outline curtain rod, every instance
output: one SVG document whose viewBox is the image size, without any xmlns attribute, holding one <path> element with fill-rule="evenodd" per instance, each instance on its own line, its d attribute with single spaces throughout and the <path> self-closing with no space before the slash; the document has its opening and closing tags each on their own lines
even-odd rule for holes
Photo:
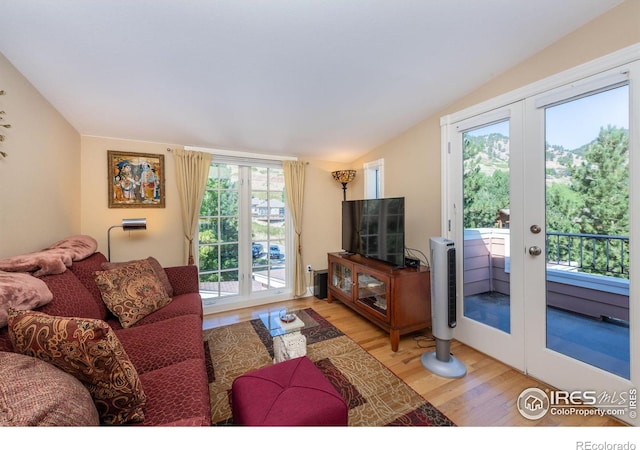
<svg viewBox="0 0 640 450">
<path fill-rule="evenodd" d="M 185 146 L 185 150 L 203 151 L 219 156 L 235 156 L 266 160 L 282 161 L 289 160 L 298 160 L 298 157 L 284 156 L 263 154 L 229 150 L 217 149 L 213 149 L 197 147 L 193 147 Z M 169 147 L 165 150 L 168 152 L 172 152 L 175 150 Z M 307 161 L 306 164 L 310 164 Z"/>
</svg>

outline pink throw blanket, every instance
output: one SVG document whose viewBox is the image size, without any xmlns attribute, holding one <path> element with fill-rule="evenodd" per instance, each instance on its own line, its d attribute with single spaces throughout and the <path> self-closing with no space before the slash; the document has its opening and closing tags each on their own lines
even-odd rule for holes
<svg viewBox="0 0 640 450">
<path fill-rule="evenodd" d="M 49 289 L 45 282 L 26 273 L 12 273 L 0 271 L 0 328 L 7 325 L 8 312 L 9 308 L 14 308 L 18 310 L 31 310 L 48 303 L 53 299 L 53 294 Z"/>
<path fill-rule="evenodd" d="M 67 267 L 70 267 L 73 261 L 79 261 L 93 254 L 97 249 L 97 242 L 94 238 L 84 235 L 76 235 L 59 241 L 48 247 L 40 251 L 8 258 L 0 259 L 0 270 L 8 272 L 27 272 L 36 277 L 41 277 L 46 275 L 63 273 Z"/>
</svg>

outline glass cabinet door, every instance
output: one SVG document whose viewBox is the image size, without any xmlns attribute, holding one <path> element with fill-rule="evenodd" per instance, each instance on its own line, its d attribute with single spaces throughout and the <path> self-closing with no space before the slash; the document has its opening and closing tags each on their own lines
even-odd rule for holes
<svg viewBox="0 0 640 450">
<path fill-rule="evenodd" d="M 335 262 L 331 262 L 331 270 L 332 276 L 330 281 L 332 286 L 338 289 L 346 295 L 351 299 L 353 282 L 352 281 L 352 273 L 351 268 L 345 265 Z"/>
<path fill-rule="evenodd" d="M 388 318 L 388 313 L 387 300 L 389 299 L 388 284 L 387 282 L 372 274 L 364 272 L 357 272 L 358 294 L 357 300 L 358 302 L 367 306 L 374 311 L 385 318 Z"/>
</svg>

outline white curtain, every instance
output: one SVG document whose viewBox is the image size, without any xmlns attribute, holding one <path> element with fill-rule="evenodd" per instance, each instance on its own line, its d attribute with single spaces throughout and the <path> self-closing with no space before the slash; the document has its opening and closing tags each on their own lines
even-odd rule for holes
<svg viewBox="0 0 640 450">
<path fill-rule="evenodd" d="M 306 163 L 299 161 L 284 161 L 283 164 L 285 183 L 285 188 L 287 203 L 292 216 L 295 231 L 294 240 L 294 277 L 293 290 L 294 296 L 301 296 L 306 293 L 305 270 L 303 266 L 302 249 L 302 217 L 304 192 L 305 170 Z"/>
<path fill-rule="evenodd" d="M 198 228 L 200 208 L 206 187 L 208 178 L 212 155 L 208 153 L 177 149 L 173 151 L 175 157 L 176 167 L 176 180 L 181 203 L 181 212 L 185 242 L 185 262 L 190 265 L 194 264 L 194 260 L 195 248 L 194 241 Z"/>
</svg>

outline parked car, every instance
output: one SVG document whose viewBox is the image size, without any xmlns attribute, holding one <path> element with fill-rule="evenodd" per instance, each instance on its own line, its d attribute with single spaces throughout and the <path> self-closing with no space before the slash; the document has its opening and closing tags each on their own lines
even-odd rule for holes
<svg viewBox="0 0 640 450">
<path fill-rule="evenodd" d="M 285 258 L 285 255 L 280 246 L 275 244 L 273 244 L 269 246 L 269 255 L 270 259 L 278 259 L 280 260 Z"/>
<path fill-rule="evenodd" d="M 252 243 L 252 256 L 254 259 L 260 257 L 264 255 L 264 247 L 262 244 L 258 243 Z"/>
</svg>

